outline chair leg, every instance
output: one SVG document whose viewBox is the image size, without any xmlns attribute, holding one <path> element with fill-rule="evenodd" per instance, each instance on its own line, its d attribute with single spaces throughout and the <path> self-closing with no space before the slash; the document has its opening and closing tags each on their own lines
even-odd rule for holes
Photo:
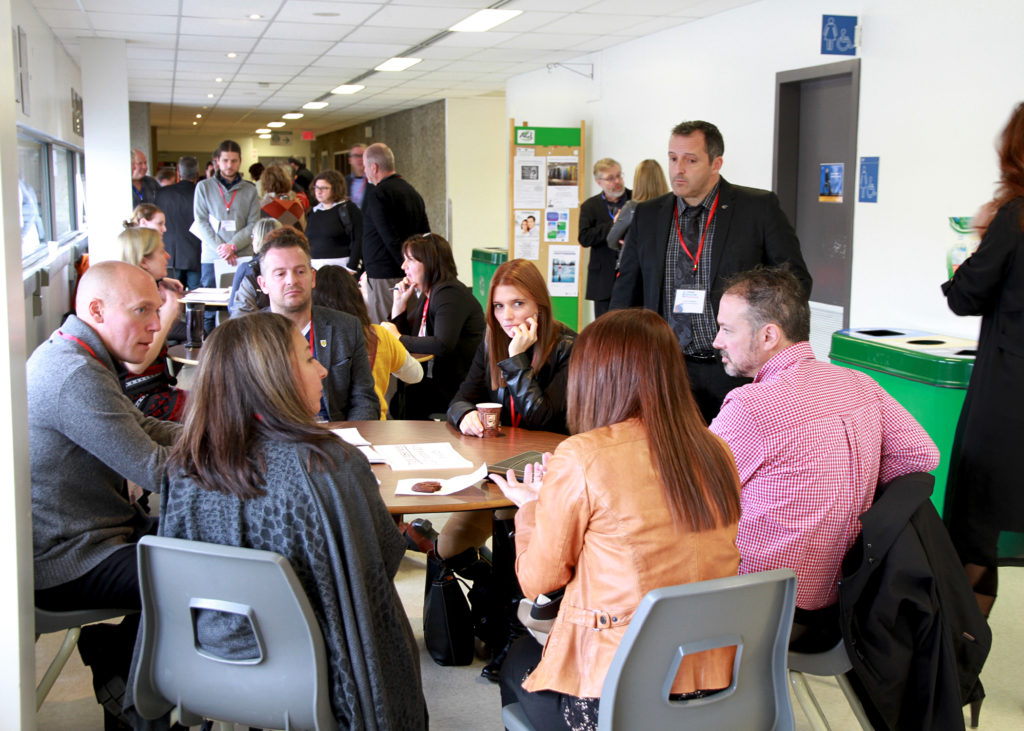
<svg viewBox="0 0 1024 731">
<path fill-rule="evenodd" d="M 77 645 L 81 632 L 81 627 L 72 627 L 67 630 L 62 644 L 36 689 L 36 707 L 38 711 Z"/>
<path fill-rule="evenodd" d="M 830 731 L 830 728 L 818 703 L 808 685 L 804 674 L 790 669 L 788 673 L 790 682 L 799 704 L 814 731 Z"/>
<path fill-rule="evenodd" d="M 863 731 L 873 731 L 873 727 L 861 703 L 850 682 L 845 675 L 837 675 L 835 677 L 847 700 L 849 705 L 860 726 Z"/>
</svg>

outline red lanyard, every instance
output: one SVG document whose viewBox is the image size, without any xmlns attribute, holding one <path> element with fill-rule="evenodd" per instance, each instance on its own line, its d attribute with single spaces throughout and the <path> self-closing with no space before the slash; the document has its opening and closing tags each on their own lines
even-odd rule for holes
<svg viewBox="0 0 1024 731">
<path fill-rule="evenodd" d="M 90 355 L 102 364 L 102 360 L 98 357 L 93 349 L 86 343 L 80 339 L 72 335 L 65 334 L 61 330 L 57 330 L 57 334 L 64 339 L 75 342 L 85 349 Z"/>
<path fill-rule="evenodd" d="M 720 193 L 716 197 L 710 212 L 702 234 L 696 254 L 696 257 L 691 253 L 686 244 L 680 228 L 678 207 L 676 207 L 675 215 L 674 219 L 680 243 L 684 251 L 693 262 L 693 271 L 696 272 L 707 233 L 717 209 Z"/>
<path fill-rule="evenodd" d="M 429 305 L 429 293 L 425 297 L 425 298 L 421 323 L 418 333 L 418 337 L 426 337 L 426 329 L 427 313 Z"/>
<path fill-rule="evenodd" d="M 230 202 L 228 201 L 224 193 L 224 189 L 218 184 L 217 187 L 220 194 L 225 205 L 225 209 L 228 214 L 238 192 L 238 187 L 233 191 Z"/>
<path fill-rule="evenodd" d="M 509 393 L 510 401 L 511 420 L 513 428 L 518 428 L 522 418 L 522 414 L 517 414 L 515 408 L 514 397 Z"/>
<path fill-rule="evenodd" d="M 312 357 L 316 357 L 315 345 L 314 326 L 312 320 L 311 320 L 309 328 L 309 343 Z"/>
</svg>

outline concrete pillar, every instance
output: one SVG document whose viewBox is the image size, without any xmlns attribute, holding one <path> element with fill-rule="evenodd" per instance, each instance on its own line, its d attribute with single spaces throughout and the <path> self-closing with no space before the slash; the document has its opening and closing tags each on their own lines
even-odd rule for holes
<svg viewBox="0 0 1024 731">
<path fill-rule="evenodd" d="M 149 165 L 149 175 L 154 177 L 158 169 L 157 161 L 155 160 L 156 150 L 153 149 L 151 137 L 150 106 L 148 102 L 129 102 L 130 148 L 135 149 L 140 149 L 146 154 Z"/>
<path fill-rule="evenodd" d="M 3 728 L 35 729 L 34 686 L 35 673 L 34 662 L 33 559 L 25 370 L 26 352 L 24 298 L 22 279 L 15 104 L 0 104 L 0 231 L 6 244 L 0 262 L 0 301 L 6 309 L 0 319 L 0 586 L 4 587 L 4 601 L 0 603 L 0 659 L 0 708 L 3 714 Z M 11 4 L 0 1 L 0 58 L 13 58 Z M 13 73 L 0 73 L 0 99 L 14 100 Z"/>
<path fill-rule="evenodd" d="M 86 179 L 90 262 L 119 258 L 116 237 L 122 229 L 121 222 L 131 213 L 130 136 L 126 44 L 124 39 L 79 38 L 81 46 Z"/>
</svg>

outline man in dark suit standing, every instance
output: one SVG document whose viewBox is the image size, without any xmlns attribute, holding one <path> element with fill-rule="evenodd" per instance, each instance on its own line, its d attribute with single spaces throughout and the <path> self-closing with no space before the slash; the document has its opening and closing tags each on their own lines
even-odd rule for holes
<svg viewBox="0 0 1024 731">
<path fill-rule="evenodd" d="M 179 158 L 177 167 L 180 182 L 160 188 L 156 195 L 155 203 L 165 214 L 167 229 L 163 237 L 165 248 L 170 257 L 168 276 L 178 279 L 190 290 L 200 286 L 200 269 L 201 241 L 189 231 L 194 219 L 193 206 L 196 183 L 198 179 L 198 165 L 195 157 L 184 156 Z"/>
<path fill-rule="evenodd" d="M 726 374 L 712 345 L 717 331 L 716 317 L 724 279 L 758 265 L 789 265 L 809 295 L 812 285 L 796 235 L 773 192 L 733 185 L 720 176 L 724 150 L 724 139 L 716 126 L 703 120 L 679 123 L 670 135 L 668 159 L 672 192 L 638 206 L 634 218 L 635 245 L 625 247 L 611 298 L 611 309 L 641 306 L 659 312 L 674 329 L 686 358 L 691 390 L 708 424 L 715 417 L 728 391 L 750 381 Z"/>
<path fill-rule="evenodd" d="M 405 276 L 401 267 L 403 262 L 402 244 L 412 235 L 428 233 L 430 229 L 422 196 L 395 171 L 394 155 L 388 146 L 382 143 L 375 143 L 365 149 L 363 156 L 366 180 L 371 184 L 366 191 L 362 209 L 363 221 L 362 255 L 367 277 L 368 309 L 371 322 L 390 321 L 394 286 Z"/>
<path fill-rule="evenodd" d="M 615 277 L 615 269 L 619 253 L 608 248 L 606 239 L 617 214 L 632 195 L 632 191 L 625 187 L 620 164 L 612 158 L 603 158 L 594 164 L 594 179 L 603 192 L 588 199 L 581 205 L 579 224 L 579 244 L 590 249 L 590 259 L 588 267 L 588 278 L 585 298 L 594 302 L 595 318 L 608 311 Z"/>
</svg>

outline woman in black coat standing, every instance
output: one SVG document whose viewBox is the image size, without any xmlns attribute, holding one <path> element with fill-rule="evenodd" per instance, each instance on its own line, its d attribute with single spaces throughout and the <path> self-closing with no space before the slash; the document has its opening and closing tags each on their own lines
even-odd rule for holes
<svg viewBox="0 0 1024 731">
<path fill-rule="evenodd" d="M 1017 105 L 1003 133 L 999 149 L 1001 180 L 994 200 L 982 208 L 975 220 L 983 239 L 975 253 L 958 268 L 951 280 L 942 286 L 949 306 L 957 315 L 982 315 L 977 356 L 955 437 L 945 514 L 953 541 L 966 570 L 983 613 L 988 615 L 997 593 L 997 544 L 1001 531 L 1024 532 L 1024 488 L 1014 457 L 1024 442 L 1024 314 L 1024 103 Z"/>
</svg>

